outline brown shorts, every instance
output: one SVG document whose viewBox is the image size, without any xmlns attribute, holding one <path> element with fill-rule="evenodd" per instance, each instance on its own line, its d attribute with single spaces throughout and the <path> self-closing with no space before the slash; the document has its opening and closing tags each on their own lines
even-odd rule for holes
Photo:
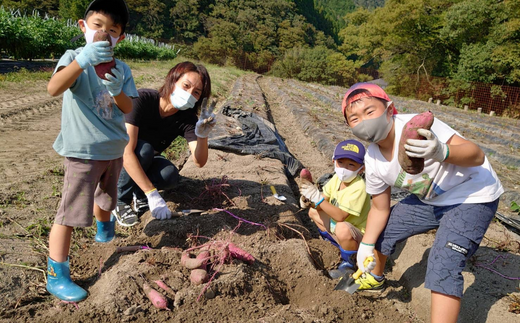
<svg viewBox="0 0 520 323">
<path fill-rule="evenodd" d="M 92 225 L 94 213 L 94 202 L 103 210 L 110 211 L 115 208 L 117 201 L 117 186 L 119 175 L 122 169 L 123 161 L 123 157 L 113 160 L 105 161 L 80 159 L 67 157 L 64 162 L 64 180 L 61 203 L 55 219 L 56 224 L 74 227 L 87 227 Z"/>
</svg>

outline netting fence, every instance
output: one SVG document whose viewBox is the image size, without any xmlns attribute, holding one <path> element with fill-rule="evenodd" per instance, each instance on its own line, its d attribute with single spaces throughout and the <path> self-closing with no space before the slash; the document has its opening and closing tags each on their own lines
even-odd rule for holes
<svg viewBox="0 0 520 323">
<path fill-rule="evenodd" d="M 445 105 L 455 106 L 469 110 L 477 110 L 483 113 L 494 113 L 500 116 L 505 116 L 520 119 L 520 87 L 516 87 L 503 85 L 497 85 L 478 82 L 466 82 L 436 77 L 422 77 L 418 80 L 416 76 L 409 76 L 407 88 L 414 89 L 415 93 L 409 93 L 421 100 L 428 100 L 431 98 L 435 103 L 438 99 Z"/>
</svg>

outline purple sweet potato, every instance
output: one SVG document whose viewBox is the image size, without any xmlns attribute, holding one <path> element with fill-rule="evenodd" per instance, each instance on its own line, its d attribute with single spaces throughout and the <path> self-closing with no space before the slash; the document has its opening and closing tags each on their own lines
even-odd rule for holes
<svg viewBox="0 0 520 323">
<path fill-rule="evenodd" d="M 421 128 L 428 130 L 430 129 L 434 121 L 434 117 L 432 111 L 428 111 L 417 115 L 407 122 L 403 128 L 398 150 L 398 160 L 402 168 L 406 173 L 413 174 L 418 174 L 422 172 L 424 168 L 424 158 L 415 158 L 409 157 L 406 153 L 404 145 L 408 139 L 426 139 L 417 133 L 417 130 Z"/>
<path fill-rule="evenodd" d="M 116 64 L 115 60 L 113 58 L 112 61 L 107 63 L 101 63 L 95 66 L 94 66 L 97 76 L 102 79 L 106 80 L 105 74 L 109 74 L 113 75 L 111 72 L 112 68 L 115 68 Z M 108 33 L 100 30 L 99 30 L 94 34 L 94 38 L 93 40 L 94 42 L 99 41 L 108 41 L 112 46 L 111 38 Z"/>
</svg>

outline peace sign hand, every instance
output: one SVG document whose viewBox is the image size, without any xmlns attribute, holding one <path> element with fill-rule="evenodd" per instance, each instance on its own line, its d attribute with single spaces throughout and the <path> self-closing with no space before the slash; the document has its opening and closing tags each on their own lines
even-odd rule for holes
<svg viewBox="0 0 520 323">
<path fill-rule="evenodd" d="M 216 100 L 212 100 L 211 104 L 208 108 L 207 102 L 207 98 L 204 98 L 201 107 L 202 107 L 199 119 L 196 124 L 195 131 L 196 136 L 200 138 L 207 138 L 212 130 L 216 123 L 216 116 L 213 112 L 215 108 L 217 102 Z"/>
</svg>

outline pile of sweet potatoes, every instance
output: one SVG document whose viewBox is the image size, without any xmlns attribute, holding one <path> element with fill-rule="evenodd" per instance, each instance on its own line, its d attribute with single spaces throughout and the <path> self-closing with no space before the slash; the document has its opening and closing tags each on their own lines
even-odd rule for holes
<svg viewBox="0 0 520 323">
<path fill-rule="evenodd" d="M 255 259 L 252 255 L 230 242 L 216 241 L 211 241 L 201 245 L 187 250 L 182 253 L 181 260 L 181 265 L 190 270 L 190 281 L 195 285 L 199 285 L 209 281 L 209 265 L 214 270 L 218 270 L 219 267 L 233 259 L 237 259 L 249 264 L 253 263 Z M 198 249 L 198 255 L 194 251 Z"/>
</svg>

